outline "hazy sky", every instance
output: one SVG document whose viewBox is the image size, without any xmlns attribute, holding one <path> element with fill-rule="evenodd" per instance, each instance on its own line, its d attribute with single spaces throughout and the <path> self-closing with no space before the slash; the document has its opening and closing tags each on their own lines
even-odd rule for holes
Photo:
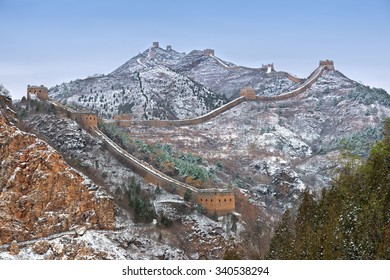
<svg viewBox="0 0 390 280">
<path fill-rule="evenodd" d="M 239 65 L 258 67 L 263 63 L 274 63 L 276 70 L 284 70 L 304 78 L 316 67 L 321 59 L 334 59 L 336 68 L 352 79 L 374 87 L 383 87 L 390 93 L 390 0 L 353 0 L 290 1 L 208 0 L 178 1 L 158 0 L 109 0 L 105 1 L 61 0 L 0 0 L 0 83 L 10 90 L 15 99 L 25 94 L 27 84 L 51 86 L 98 73 L 107 74 L 150 46 L 153 41 L 159 41 L 161 46 L 172 45 L 174 49 L 181 52 L 209 48 L 215 49 L 216 56 Z"/>
</svg>

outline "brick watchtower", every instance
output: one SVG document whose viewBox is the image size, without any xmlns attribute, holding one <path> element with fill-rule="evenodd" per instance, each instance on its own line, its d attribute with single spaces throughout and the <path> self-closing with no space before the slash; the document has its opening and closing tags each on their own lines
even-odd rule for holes
<svg viewBox="0 0 390 280">
<path fill-rule="evenodd" d="M 42 85 L 40 86 L 32 86 L 28 85 L 27 88 L 27 100 L 31 100 L 31 96 L 32 94 L 36 95 L 36 97 L 40 100 L 47 100 L 49 99 L 48 94 L 48 89 Z"/>
<path fill-rule="evenodd" d="M 325 66 L 326 69 L 331 70 L 335 70 L 334 65 L 334 64 L 333 60 L 321 60 L 319 65 L 321 66 Z"/>
<path fill-rule="evenodd" d="M 244 87 L 246 88 L 241 89 L 240 94 L 240 96 L 244 96 L 246 100 L 256 100 L 256 92 L 253 88 L 249 87 Z"/>
</svg>

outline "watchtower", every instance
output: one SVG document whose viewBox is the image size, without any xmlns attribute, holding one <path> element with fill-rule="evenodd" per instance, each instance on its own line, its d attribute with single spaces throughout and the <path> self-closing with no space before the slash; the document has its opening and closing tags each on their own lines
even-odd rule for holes
<svg viewBox="0 0 390 280">
<path fill-rule="evenodd" d="M 155 48 L 159 48 L 159 42 L 153 42 L 153 43 L 152 47 Z"/>
<path fill-rule="evenodd" d="M 79 125 L 80 125 L 85 129 L 89 129 L 90 127 L 97 126 L 97 116 L 95 113 L 91 112 L 78 112 L 72 114 L 72 118 L 74 118 Z"/>
<path fill-rule="evenodd" d="M 211 189 L 206 189 L 204 190 L 198 190 L 197 203 L 203 207 L 207 211 L 209 215 L 213 215 L 214 213 L 218 215 L 224 215 L 235 211 L 235 199 L 234 192 L 229 190 Z"/>
<path fill-rule="evenodd" d="M 321 66 L 325 66 L 326 69 L 331 70 L 335 70 L 334 65 L 334 64 L 333 60 L 321 60 L 319 65 Z"/>
<path fill-rule="evenodd" d="M 246 100 L 256 100 L 256 92 L 253 88 L 249 87 L 244 87 L 246 88 L 241 89 L 240 94 L 240 96 L 244 96 Z"/>
<path fill-rule="evenodd" d="M 47 100 L 49 99 L 48 94 L 48 89 L 42 85 L 40 86 L 32 86 L 28 85 L 27 88 L 27 100 L 31 100 L 31 95 L 33 94 L 40 100 Z"/>
<path fill-rule="evenodd" d="M 212 49 L 205 49 L 204 51 L 204 55 L 207 56 L 214 56 L 215 54 L 214 50 Z"/>
<path fill-rule="evenodd" d="M 262 65 L 261 69 L 267 72 L 268 73 L 276 71 L 274 69 L 274 64 L 272 63 L 270 64 L 262 64 Z"/>
<path fill-rule="evenodd" d="M 167 45 L 166 50 L 167 51 L 171 51 L 172 50 L 172 46 L 171 45 Z"/>
</svg>

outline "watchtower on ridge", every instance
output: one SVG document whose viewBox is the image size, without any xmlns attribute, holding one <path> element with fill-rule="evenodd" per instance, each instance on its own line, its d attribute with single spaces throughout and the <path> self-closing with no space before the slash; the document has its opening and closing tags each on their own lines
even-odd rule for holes
<svg viewBox="0 0 390 280">
<path fill-rule="evenodd" d="M 214 56 L 215 55 L 215 51 L 212 49 L 205 49 L 204 51 L 204 55 L 207 56 Z"/>
<path fill-rule="evenodd" d="M 253 88 L 249 87 L 244 87 L 246 88 L 241 89 L 240 94 L 240 96 L 244 96 L 246 100 L 256 100 L 256 92 Z"/>
<path fill-rule="evenodd" d="M 78 112 L 76 113 L 72 113 L 72 118 L 80 125 L 85 129 L 88 129 L 92 127 L 97 126 L 98 119 L 96 114 L 92 112 Z"/>
<path fill-rule="evenodd" d="M 48 93 L 48 89 L 44 86 L 43 85 L 39 86 L 32 86 L 28 85 L 27 88 L 27 100 L 31 100 L 31 95 L 35 95 L 39 100 L 49 100 Z"/>
<path fill-rule="evenodd" d="M 319 64 L 321 66 L 325 66 L 326 69 L 331 70 L 335 70 L 334 65 L 334 64 L 333 60 L 321 60 Z"/>
<path fill-rule="evenodd" d="M 268 73 L 276 71 L 274 69 L 274 64 L 272 63 L 269 64 L 262 64 L 262 65 L 261 69 L 267 72 Z"/>
</svg>

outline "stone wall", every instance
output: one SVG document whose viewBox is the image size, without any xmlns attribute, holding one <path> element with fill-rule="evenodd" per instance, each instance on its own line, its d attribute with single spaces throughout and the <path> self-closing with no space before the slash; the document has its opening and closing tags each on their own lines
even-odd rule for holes
<svg viewBox="0 0 390 280">
<path fill-rule="evenodd" d="M 245 97 L 240 97 L 202 116 L 196 118 L 184 120 L 161 120 L 139 121 L 133 121 L 132 123 L 136 125 L 151 126 L 157 127 L 174 126 L 172 127 L 186 126 L 195 125 L 206 122 L 228 110 L 236 106 L 244 101 L 245 101 Z"/>
<path fill-rule="evenodd" d="M 102 140 L 105 144 L 105 148 L 119 160 L 119 161 L 128 166 L 136 173 L 145 179 L 146 182 L 151 183 L 164 189 L 169 192 L 178 194 L 183 197 L 186 191 L 190 191 L 192 194 L 192 198 L 195 203 L 196 199 L 198 190 L 194 187 L 178 181 L 166 175 L 155 169 L 155 168 L 144 162 L 142 162 L 129 154 L 114 143 L 110 140 L 99 130 L 96 129 L 91 131 Z"/>
<path fill-rule="evenodd" d="M 121 127 L 130 127 L 131 125 L 131 116 L 128 114 L 122 114 L 120 115 L 116 115 L 112 118 L 115 120 L 116 125 L 120 126 Z"/>
<path fill-rule="evenodd" d="M 171 193 L 177 194 L 182 197 L 184 197 L 186 192 L 191 193 L 191 202 L 200 204 L 207 211 L 208 215 L 214 215 L 215 212 L 218 215 L 225 215 L 234 211 L 235 209 L 235 200 L 233 191 L 214 189 L 209 189 L 199 190 L 196 188 L 176 180 L 160 172 L 150 165 L 135 158 L 122 149 L 99 130 L 95 128 L 91 131 L 103 141 L 107 150 L 112 154 L 122 163 L 130 167 L 134 172 L 143 177 L 146 182 L 156 185 Z"/>
<path fill-rule="evenodd" d="M 306 91 L 312 84 L 316 82 L 326 68 L 326 67 L 321 66 L 315 70 L 309 77 L 305 83 L 301 86 L 294 90 L 282 95 L 270 97 L 262 96 L 257 96 L 257 100 L 260 101 L 279 101 L 288 99 L 296 96 Z"/>
<path fill-rule="evenodd" d="M 283 71 L 280 71 L 276 72 L 266 73 L 269 75 L 274 75 L 276 76 L 281 74 L 283 75 L 290 80 L 295 83 L 298 83 L 302 81 L 302 79 L 290 74 L 290 73 Z"/>
</svg>

